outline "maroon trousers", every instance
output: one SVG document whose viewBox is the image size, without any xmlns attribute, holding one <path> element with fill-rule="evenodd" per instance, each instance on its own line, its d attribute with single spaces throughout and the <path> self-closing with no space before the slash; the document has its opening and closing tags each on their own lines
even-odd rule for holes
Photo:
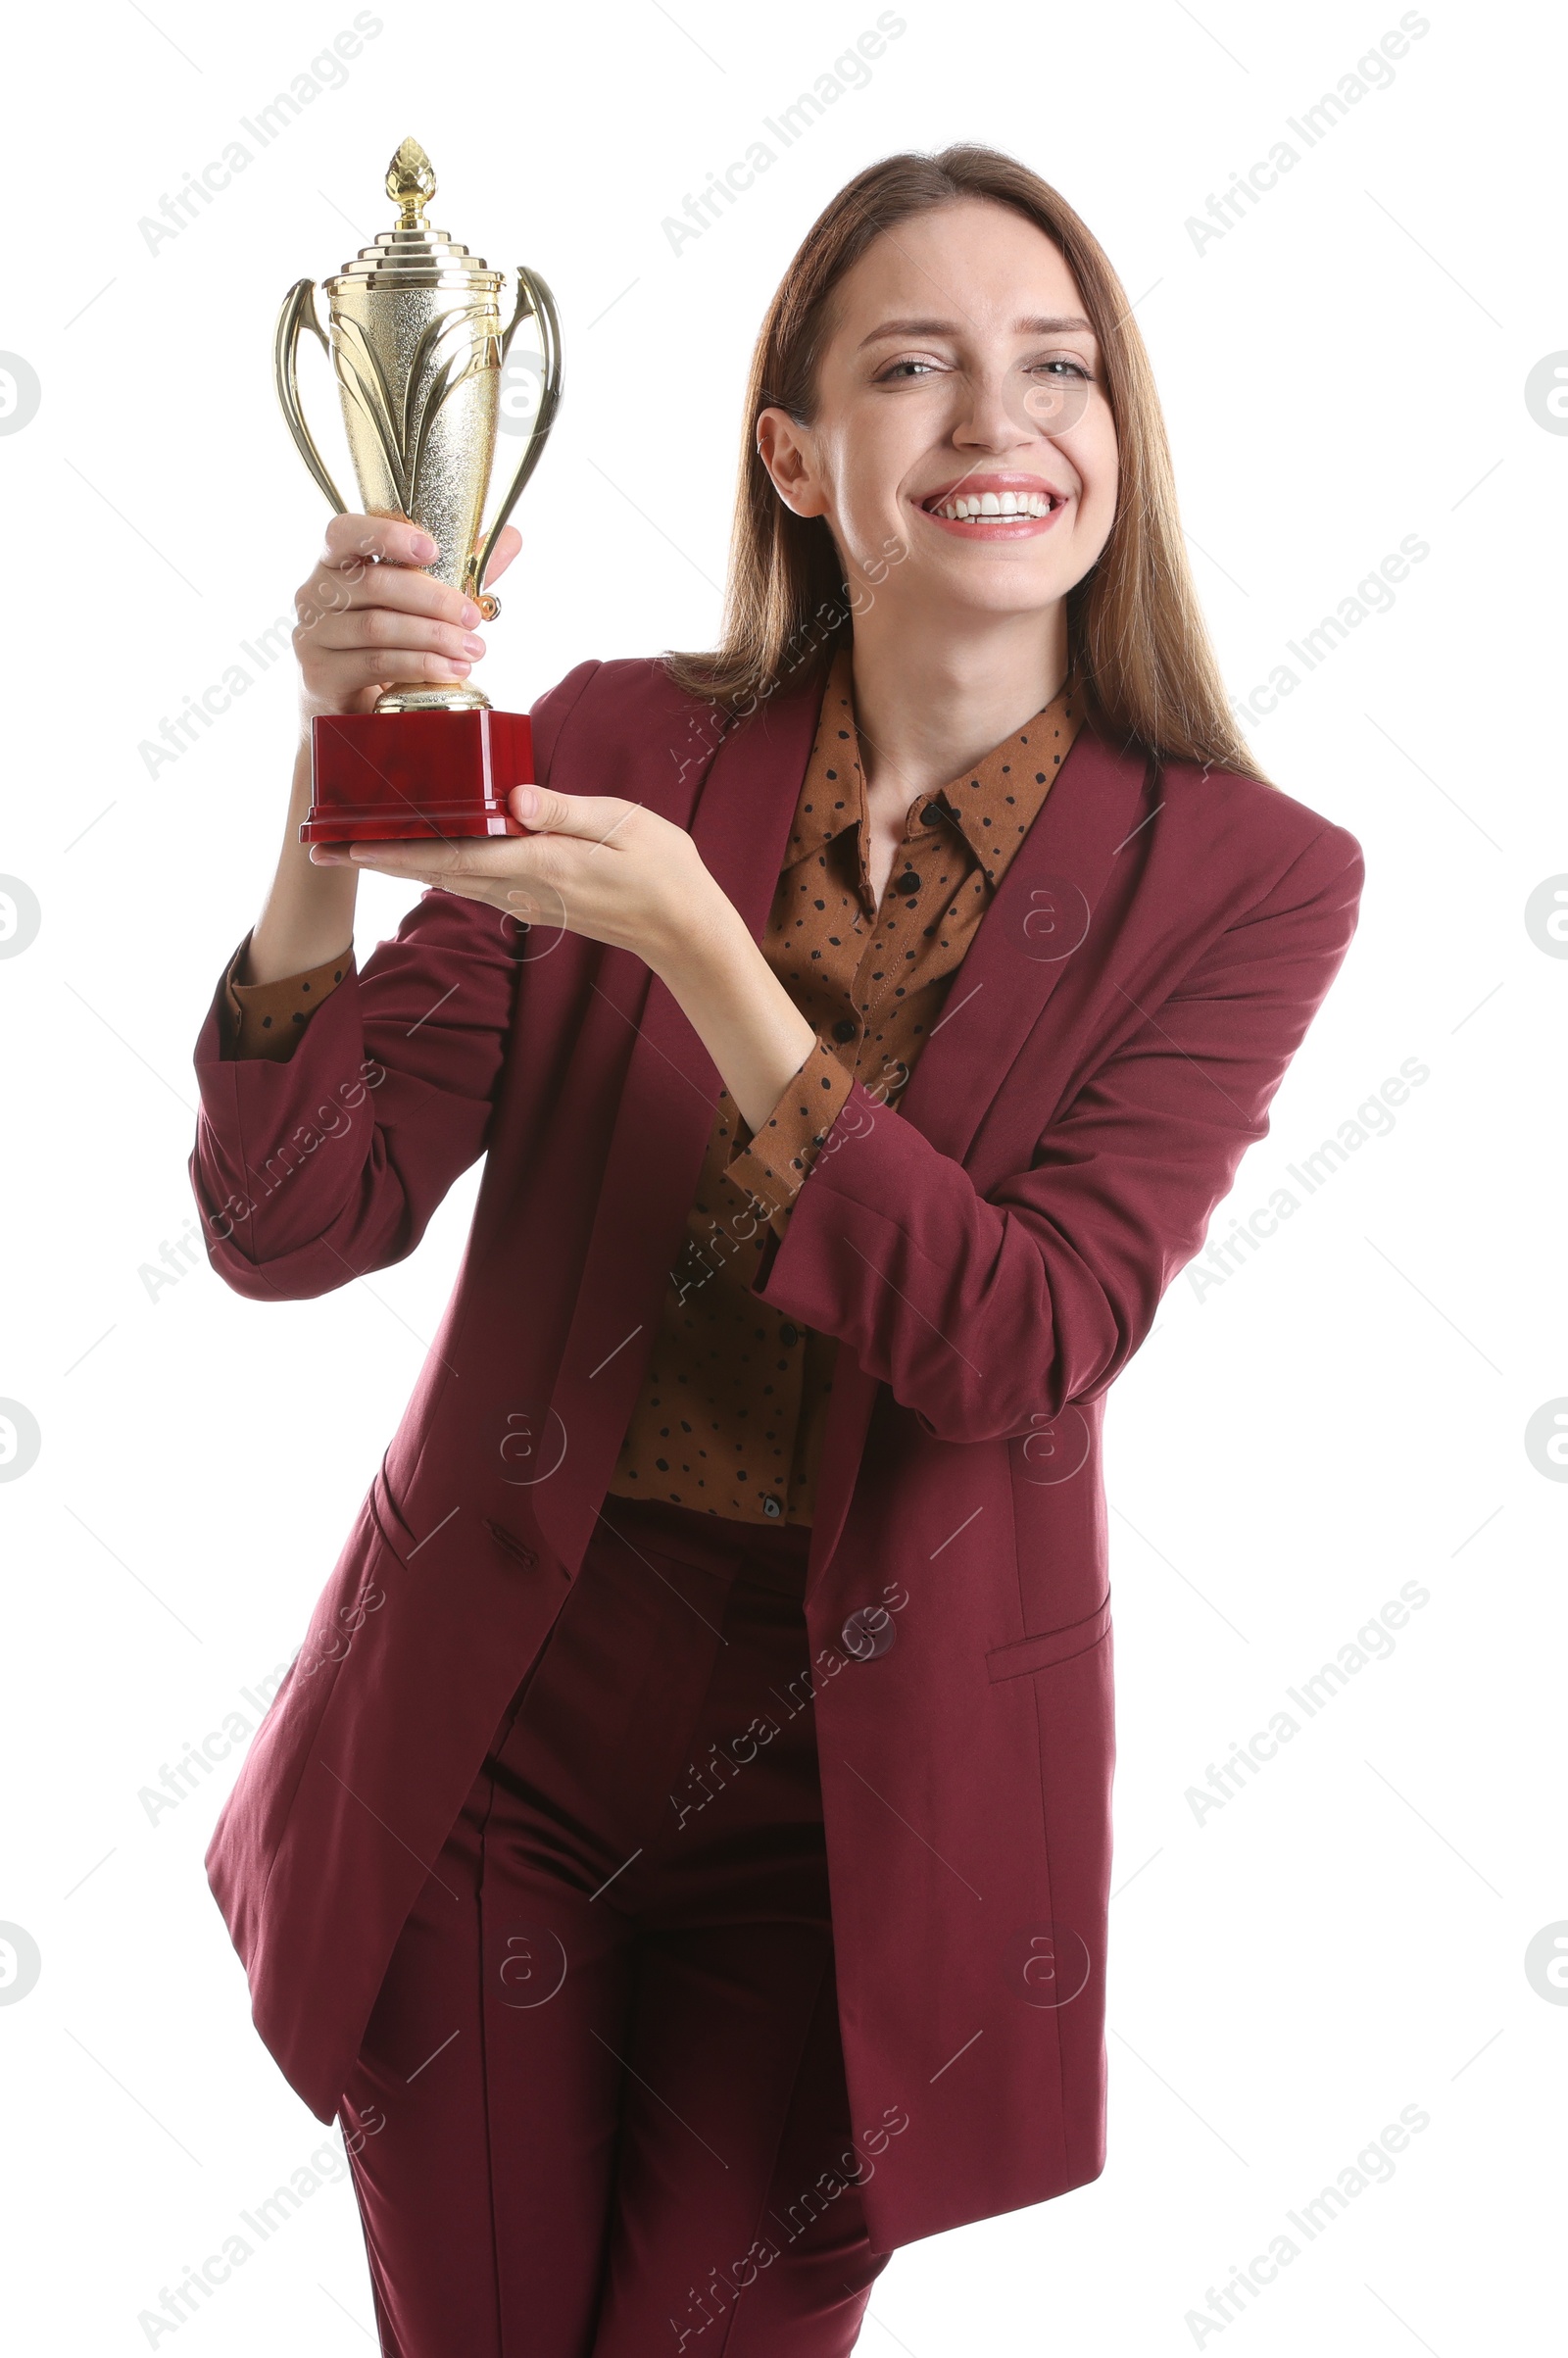
<svg viewBox="0 0 1568 2358">
<path fill-rule="evenodd" d="M 808 1535 L 803 1527 L 764 1528 L 611 1496 L 546 1647 L 516 1695 L 398 1942 L 342 2106 L 384 2349 L 393 2358 L 831 2358 L 854 2347 L 872 2282 L 889 2258 L 867 2245 L 840 2047 L 803 1591 Z"/>
</svg>

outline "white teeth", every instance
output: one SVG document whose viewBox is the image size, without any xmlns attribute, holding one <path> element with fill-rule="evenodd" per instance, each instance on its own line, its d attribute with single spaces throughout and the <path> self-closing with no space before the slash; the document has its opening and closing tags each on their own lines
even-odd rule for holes
<svg viewBox="0 0 1568 2358">
<path fill-rule="evenodd" d="M 932 513 L 948 520 L 971 520 L 977 518 L 1016 516 L 1044 517 L 1052 512 L 1052 500 L 1046 494 L 1016 493 L 1009 490 L 1001 493 L 961 494 L 937 505 Z"/>
</svg>

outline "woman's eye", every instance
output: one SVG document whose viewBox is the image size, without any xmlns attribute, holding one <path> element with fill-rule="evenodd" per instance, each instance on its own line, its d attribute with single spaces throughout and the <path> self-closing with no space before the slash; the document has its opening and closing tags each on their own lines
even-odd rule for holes
<svg viewBox="0 0 1568 2358">
<path fill-rule="evenodd" d="M 1032 365 L 1032 372 L 1050 374 L 1059 371 L 1067 375 L 1078 377 L 1088 381 L 1090 372 L 1084 364 L 1068 357 L 1061 357 L 1044 363 Z"/>
<path fill-rule="evenodd" d="M 896 362 L 883 371 L 876 382 L 889 382 L 901 377 L 905 378 L 933 371 L 938 365 L 931 361 L 922 359 L 908 359 Z"/>
</svg>

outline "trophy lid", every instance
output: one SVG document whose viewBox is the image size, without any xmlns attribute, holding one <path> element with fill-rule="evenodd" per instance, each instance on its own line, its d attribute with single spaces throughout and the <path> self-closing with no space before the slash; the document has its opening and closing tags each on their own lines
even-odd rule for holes
<svg viewBox="0 0 1568 2358">
<path fill-rule="evenodd" d="M 386 192 L 400 208 L 397 221 L 326 284 L 329 295 L 353 288 L 399 291 L 437 286 L 464 287 L 475 292 L 495 292 L 502 286 L 502 274 L 424 221 L 424 208 L 437 190 L 436 174 L 425 152 L 416 138 L 404 138 L 390 163 L 385 179 Z"/>
</svg>

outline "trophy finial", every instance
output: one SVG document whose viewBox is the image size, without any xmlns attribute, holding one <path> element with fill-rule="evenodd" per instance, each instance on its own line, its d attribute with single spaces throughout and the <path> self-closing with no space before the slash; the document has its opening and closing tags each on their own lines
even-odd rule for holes
<svg viewBox="0 0 1568 2358">
<path fill-rule="evenodd" d="M 401 143 L 389 166 L 385 182 L 386 192 L 401 208 L 397 228 L 408 229 L 421 226 L 424 207 L 436 192 L 436 176 L 427 155 L 417 140 L 408 136 Z"/>
</svg>

